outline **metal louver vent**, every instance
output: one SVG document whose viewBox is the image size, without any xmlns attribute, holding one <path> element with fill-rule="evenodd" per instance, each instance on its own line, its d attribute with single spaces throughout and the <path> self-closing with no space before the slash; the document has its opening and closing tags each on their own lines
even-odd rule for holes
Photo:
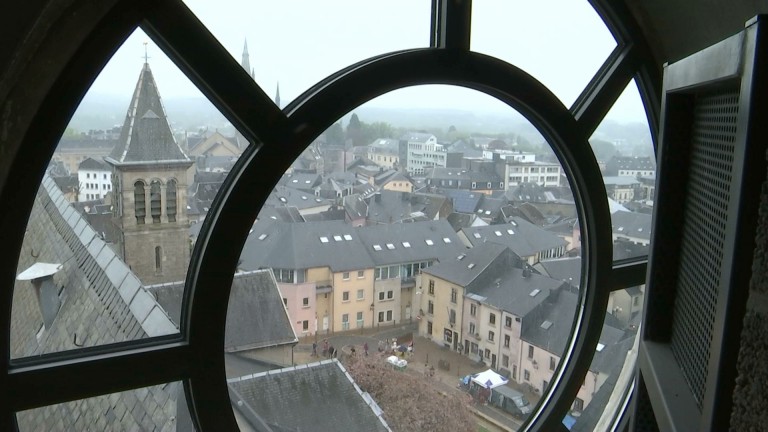
<svg viewBox="0 0 768 432">
<path fill-rule="evenodd" d="M 729 200 L 738 109 L 739 91 L 737 87 L 698 95 L 695 102 L 690 155 L 690 168 L 685 199 L 682 209 L 684 219 L 680 247 L 680 264 L 677 281 L 677 294 L 675 299 L 671 341 L 672 352 L 679 364 L 684 366 L 683 373 L 700 409 L 706 386 L 708 367 L 721 275 L 726 222 L 729 215 Z"/>
</svg>

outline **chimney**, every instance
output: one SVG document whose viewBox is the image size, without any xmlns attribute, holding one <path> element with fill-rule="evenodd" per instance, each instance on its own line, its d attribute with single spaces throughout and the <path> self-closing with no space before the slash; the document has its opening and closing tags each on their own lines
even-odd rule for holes
<svg viewBox="0 0 768 432">
<path fill-rule="evenodd" d="M 529 266 L 527 265 L 525 265 L 524 269 L 523 267 L 522 276 L 525 278 L 529 278 L 531 275 L 531 270 Z"/>
<path fill-rule="evenodd" d="M 29 280 L 34 288 L 40 310 L 46 329 L 50 329 L 61 305 L 56 286 L 53 283 L 53 275 L 62 268 L 62 264 L 42 263 L 35 263 L 23 272 L 18 275 L 16 279 L 22 281 Z"/>
<path fill-rule="evenodd" d="M 379 192 L 374 195 L 374 199 L 376 203 L 380 203 L 381 201 L 381 193 Z"/>
</svg>

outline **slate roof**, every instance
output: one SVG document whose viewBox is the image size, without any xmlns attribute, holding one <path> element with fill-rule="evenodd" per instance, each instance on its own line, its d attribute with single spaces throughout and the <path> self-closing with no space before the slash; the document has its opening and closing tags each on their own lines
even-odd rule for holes
<svg viewBox="0 0 768 432">
<path fill-rule="evenodd" d="M 278 184 L 301 190 L 311 190 L 322 182 L 322 178 L 319 174 L 301 173 L 284 174 L 278 182 Z"/>
<path fill-rule="evenodd" d="M 420 132 L 407 132 L 401 136 L 401 140 L 404 140 L 409 142 L 420 143 L 424 143 L 428 140 L 435 136 L 433 134 Z"/>
<path fill-rule="evenodd" d="M 650 170 L 655 171 L 656 167 L 655 160 L 650 157 L 613 156 L 606 164 L 606 170 L 605 168 L 606 175 L 617 175 L 619 170 L 642 170 L 646 171 Z"/>
<path fill-rule="evenodd" d="M 385 153 L 390 154 L 397 155 L 399 151 L 399 141 L 394 139 L 384 138 L 379 138 L 369 145 L 369 147 L 377 149 L 377 153 Z"/>
<path fill-rule="evenodd" d="M 458 213 L 472 213 L 474 214 L 483 196 L 483 194 L 479 192 L 474 192 L 466 190 L 458 190 L 448 189 L 442 192 L 446 196 L 451 199 L 452 199 L 454 211 Z"/>
<path fill-rule="evenodd" d="M 566 282 L 577 288 L 580 286 L 580 282 L 582 270 L 581 257 L 567 257 L 565 258 L 560 258 L 543 260 L 535 264 L 534 267 L 542 273 L 552 278 Z"/>
<path fill-rule="evenodd" d="M 145 63 L 140 74 L 134 93 L 127 112 L 118 143 L 114 148 L 106 160 L 111 164 L 118 165 L 146 162 L 160 162 L 167 163 L 172 162 L 192 164 L 192 162 L 176 142 L 167 119 L 158 89 L 148 63 Z"/>
<path fill-rule="evenodd" d="M 517 254 L 523 257 L 533 256 L 540 251 L 565 246 L 566 242 L 558 236 L 540 228 L 519 217 L 513 217 L 509 224 L 465 228 L 461 229 L 473 248 L 487 241 L 498 243 L 508 246 Z"/>
<path fill-rule="evenodd" d="M 368 214 L 368 205 L 365 199 L 359 194 L 354 194 L 343 197 L 343 203 L 344 209 L 351 219 L 366 218 Z"/>
<path fill-rule="evenodd" d="M 531 272 L 526 274 L 522 268 L 507 268 L 485 279 L 482 284 L 475 284 L 470 290 L 473 298 L 524 319 L 549 299 L 553 292 L 564 291 L 563 282 Z M 562 318 L 557 319 L 562 322 Z M 565 319 L 567 321 L 568 314 Z"/>
<path fill-rule="evenodd" d="M 613 234 L 616 236 L 622 236 L 643 239 L 650 242 L 652 219 L 652 215 L 642 213 L 618 211 L 611 215 L 612 227 Z"/>
<path fill-rule="evenodd" d="M 637 178 L 629 176 L 604 176 L 603 179 L 605 186 L 635 186 L 640 184 L 640 182 Z"/>
<path fill-rule="evenodd" d="M 407 221 L 422 220 L 433 218 L 434 214 L 428 216 L 426 212 L 428 211 L 426 201 L 428 200 L 412 193 L 386 190 L 381 190 L 367 200 L 367 215 L 370 223 L 389 224 Z"/>
<path fill-rule="evenodd" d="M 502 245 L 494 243 L 487 243 L 474 248 L 468 249 L 457 254 L 451 259 L 445 259 L 434 265 L 424 269 L 422 269 L 422 273 L 429 274 L 463 287 L 467 286 L 475 280 L 482 272 L 486 271 L 503 252 L 510 249 Z M 498 269 L 491 268 L 490 270 L 495 273 Z"/>
<path fill-rule="evenodd" d="M 478 216 L 487 219 L 494 219 L 499 213 L 502 206 L 506 204 L 506 199 L 501 199 L 489 198 L 485 196 L 481 200 L 476 212 Z"/>
<path fill-rule="evenodd" d="M 391 225 L 377 225 L 357 228 L 357 233 L 372 261 L 377 266 L 433 260 L 441 260 L 455 257 L 466 249 L 448 222 L 443 220 Z M 377 245 L 381 250 L 376 250 Z"/>
<path fill-rule="evenodd" d="M 354 432 L 391 431 L 381 415 L 381 411 L 371 398 L 362 392 L 342 365 L 335 359 L 311 364 L 270 371 L 227 380 L 233 405 L 251 424 L 257 430 L 265 430 L 265 425 L 275 431 L 345 431 Z"/>
<path fill-rule="evenodd" d="M 356 229 L 341 221 L 308 222 L 302 223 L 289 223 L 270 220 L 261 220 L 254 224 L 241 254 L 240 268 L 247 270 L 254 270 L 262 268 L 301 269 L 329 266 L 333 271 L 343 271 L 373 268 L 373 262 L 360 239 Z"/>
<path fill-rule="evenodd" d="M 578 305 L 578 295 L 568 291 L 561 291 L 556 299 L 550 296 L 550 302 L 542 302 L 541 306 L 523 319 L 521 331 L 521 340 L 559 356 L 563 354 L 572 329 L 573 321 Z M 548 321 L 553 324 L 547 329 L 542 328 L 543 321 Z"/>
<path fill-rule="evenodd" d="M 290 206 L 295 207 L 301 210 L 321 206 L 328 205 L 332 202 L 326 199 L 314 196 L 313 194 L 289 187 L 277 185 L 268 197 L 264 206 L 275 206 L 273 207 Z"/>
<path fill-rule="evenodd" d="M 563 290 L 556 296 L 550 296 L 551 301 L 542 302 L 541 306 L 524 318 L 521 331 L 521 339 L 550 353 L 561 356 L 565 349 L 572 329 L 573 320 L 578 304 L 578 294 L 568 290 Z M 590 370 L 605 373 L 605 369 L 615 357 L 616 351 L 611 348 L 624 338 L 624 331 L 604 324 L 601 333 L 599 342 L 603 347 L 602 351 L 596 351 Z M 547 328 L 541 327 L 545 320 L 553 323 Z"/>
<path fill-rule="evenodd" d="M 235 274 L 229 298 L 225 336 L 225 351 L 231 352 L 270 347 L 298 342 L 284 306 L 279 288 L 270 269 L 250 272 L 242 272 Z M 184 285 L 184 281 L 150 286 L 146 288 L 156 297 L 158 302 L 167 310 L 177 327 L 179 323 Z"/>
<path fill-rule="evenodd" d="M 35 252 L 36 258 L 29 253 L 19 255 L 18 274 L 36 262 L 60 263 L 62 267 L 53 277 L 54 285 L 62 287 L 60 308 L 50 328 L 44 329 L 38 342 L 36 335 L 42 323 L 40 309 L 29 281 L 17 281 L 15 285 L 11 321 L 11 356 L 15 358 L 69 350 L 76 348 L 97 346 L 169 334 L 177 332 L 166 312 L 141 285 L 140 281 L 66 200 L 51 178 L 46 174 L 35 198 L 22 250 Z M 93 428 L 93 414 L 104 418 L 103 430 L 174 430 L 178 382 L 101 396 L 19 412 L 17 417 L 21 430 L 88 430 Z M 74 413 L 91 413 L 87 415 L 74 415 Z"/>
<path fill-rule="evenodd" d="M 111 167 L 104 162 L 102 158 L 95 158 L 89 157 L 79 163 L 78 170 L 94 170 L 111 171 Z"/>
</svg>

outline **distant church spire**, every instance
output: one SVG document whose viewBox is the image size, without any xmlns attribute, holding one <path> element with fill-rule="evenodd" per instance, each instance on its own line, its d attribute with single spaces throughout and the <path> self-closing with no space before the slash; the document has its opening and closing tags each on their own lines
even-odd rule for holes
<svg viewBox="0 0 768 432">
<path fill-rule="evenodd" d="M 277 85 L 275 100 L 274 101 L 278 108 L 281 108 L 280 93 L 279 86 L 279 82 L 278 80 Z"/>
<path fill-rule="evenodd" d="M 242 56 L 241 65 L 252 78 L 254 78 L 254 74 L 252 69 L 250 65 L 248 48 L 247 43 L 247 39 L 245 39 L 244 44 L 244 46 Z"/>
</svg>

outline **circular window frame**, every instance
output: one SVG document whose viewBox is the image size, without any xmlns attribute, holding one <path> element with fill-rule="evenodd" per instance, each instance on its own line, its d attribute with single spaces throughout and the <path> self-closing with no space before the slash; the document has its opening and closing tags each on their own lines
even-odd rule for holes
<svg viewBox="0 0 768 432">
<path fill-rule="evenodd" d="M 67 10 L 44 11 L 49 14 L 61 14 L 52 19 L 50 28 L 35 28 L 31 33 L 48 37 L 39 45 L 23 47 L 30 59 L 27 64 L 14 66 L 18 77 L 16 85 L 9 94 L 18 96 L 26 94 L 24 88 L 43 81 L 48 87 L 43 86 L 44 97 L 38 97 L 24 103 L 25 114 L 10 130 L 22 132 L 8 146 L 13 162 L 6 177 L 2 194 L 4 200 L 14 200 L 20 205 L 0 217 L 0 226 L 11 230 L 27 223 L 35 191 L 58 138 L 57 131 L 66 125 L 80 97 L 84 94 L 93 78 L 128 34 L 140 24 L 146 24 L 146 14 L 156 13 L 164 7 L 140 0 L 135 2 L 119 1 L 103 4 L 99 10 L 77 3 Z M 14 408 L 87 396 L 136 387 L 138 382 L 147 383 L 184 377 L 201 384 L 200 390 L 207 389 L 223 394 L 226 389 L 225 380 L 209 369 L 220 370 L 223 377 L 223 356 L 217 351 L 218 359 L 196 356 L 220 339 L 223 347 L 224 314 L 218 326 L 183 325 L 182 336 L 129 343 L 51 356 L 60 362 L 48 361 L 48 366 L 37 370 L 20 365 L 14 366 L 6 354 L 4 364 L 7 371 L 2 380 L 3 387 L 18 390 L 19 400 L 0 411 L 2 424 L 15 424 Z M 609 5 L 607 1 L 596 0 L 592 3 L 619 41 L 618 51 L 627 52 L 628 59 L 619 64 L 631 70 L 627 75 L 636 77 L 647 110 L 652 133 L 656 130 L 658 114 L 657 93 L 660 71 L 655 65 L 630 13 L 619 6 Z M 150 369 L 150 358 L 170 365 L 173 359 L 187 358 L 184 365 L 175 371 L 155 371 L 142 378 L 120 378 L 84 385 L 77 391 L 72 384 L 58 396 L 38 396 L 25 387 L 25 383 L 43 383 L 65 368 L 87 370 L 89 363 L 101 370 L 110 365 L 110 358 L 120 357 L 125 364 L 141 364 Z M 322 89 L 344 82 L 344 76 L 391 55 L 399 56 L 404 53 L 383 55 L 346 68 L 315 86 L 302 99 L 285 109 L 291 119 L 300 119 L 305 106 L 315 106 L 327 92 Z M 228 397 L 204 408 L 195 402 L 204 399 L 194 395 L 188 399 L 194 411 L 208 412 L 201 418 L 203 429 L 224 424 L 235 425 Z M 610 71 L 607 63 L 584 91 L 600 96 L 602 86 L 609 96 L 601 98 L 606 106 L 624 80 L 621 73 Z M 563 417 L 554 415 L 567 409 L 566 390 L 548 393 L 548 400 L 557 399 L 557 410 L 546 408 L 555 404 L 545 404 L 536 416 L 554 427 Z M 592 353 L 585 350 L 590 340 L 577 337 L 571 339 L 570 352 L 582 352 L 578 359 L 563 362 L 580 366 L 586 373 Z M 581 305 L 580 316 L 586 317 L 577 322 L 576 331 L 587 325 L 602 323 L 604 312 L 593 309 L 597 301 L 585 302 Z M 267 133 L 270 142 L 280 142 L 276 138 L 287 136 L 288 126 L 300 124 L 267 111 L 265 118 L 281 133 Z M 255 147 L 240 159 L 245 164 L 255 157 L 259 160 L 278 157 L 276 146 L 265 146 L 257 152 Z M 578 114 L 568 116 L 569 128 L 574 134 L 581 127 L 583 133 L 595 125 L 588 121 L 586 126 L 580 125 Z M 52 50 L 78 40 L 77 48 L 69 47 L 53 56 L 57 67 L 49 68 Z M 23 230 L 9 236 L 9 246 L 19 249 L 23 240 Z M 581 384 L 574 384 L 575 373 L 563 374 L 559 376 L 569 389 L 576 388 Z M 479 83 L 471 79 L 462 84 L 500 98 L 492 92 L 495 87 L 474 88 Z M 11 311 L 12 289 L 0 301 L 5 310 Z M 218 283 L 232 278 L 232 274 L 220 274 L 204 279 Z M 318 133 L 317 127 L 294 132 L 296 136 L 307 137 Z M 187 310 L 187 314 L 194 314 L 195 304 L 203 303 L 206 297 L 198 295 Z M 580 97 L 570 112 L 578 112 L 580 105 L 589 105 L 588 97 Z M 190 271 L 188 281 L 194 285 L 204 281 Z M 16 270 L 12 264 L 3 264 L 3 270 L 9 275 Z M 6 329 L 10 329 L 10 312 L 1 318 Z M 593 247 L 589 259 L 599 261 L 596 256 L 602 252 Z M 182 64 L 183 55 L 170 51 L 172 57 Z M 213 416 L 216 408 L 226 407 L 229 414 L 221 412 Z M 261 188 L 258 175 L 248 180 Z M 3 340 L 6 353 L 10 353 L 10 340 Z M 606 297 L 611 288 L 606 286 L 600 289 Z M 156 348 L 153 352 L 141 352 L 145 347 Z M 40 143 L 50 143 L 40 152 Z M 610 282 L 610 267 L 604 272 Z M 397 88 L 407 86 L 407 82 L 399 82 Z M 599 334 L 593 331 L 594 346 Z M 613 264 L 604 259 L 603 268 Z M 18 71 L 36 72 L 26 76 Z M 196 68 L 184 67 L 188 74 Z M 164 42 L 163 46 L 167 51 L 171 46 Z M 206 33 L 201 24 L 197 31 Z M 431 51 L 448 50 L 430 47 Z M 588 303 L 593 311 L 587 314 Z M 194 362 L 206 364 L 193 367 Z M 363 102 L 358 94 L 358 105 Z M 71 105 L 71 110 L 60 110 Z M 195 260 L 199 260 L 202 255 L 198 253 Z M 46 104 L 51 100 L 58 100 L 52 104 Z M 260 164 L 247 164 L 254 168 Z M 442 83 L 461 85 L 457 82 Z M 606 79 L 601 84 L 601 75 Z M 206 80 L 197 78 L 198 83 Z M 61 40 L 55 40 L 57 33 Z"/>
</svg>

